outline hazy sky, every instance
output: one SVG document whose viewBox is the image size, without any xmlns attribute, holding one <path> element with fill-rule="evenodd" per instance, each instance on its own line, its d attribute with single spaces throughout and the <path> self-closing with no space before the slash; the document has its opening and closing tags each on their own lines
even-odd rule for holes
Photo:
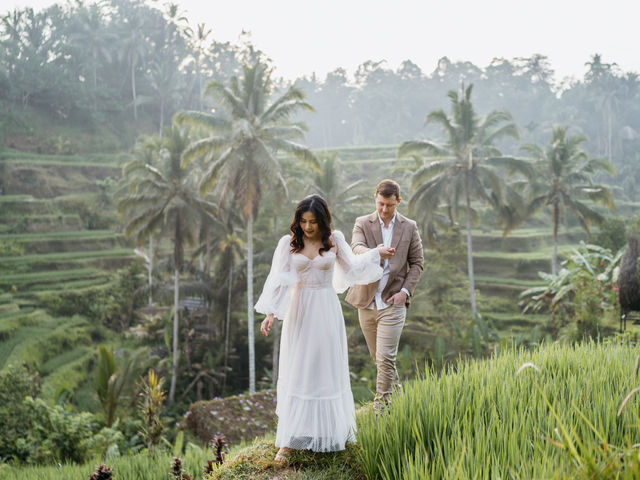
<svg viewBox="0 0 640 480">
<path fill-rule="evenodd" d="M 251 31 L 254 45 L 261 49 L 274 61 L 277 75 L 289 78 L 316 73 L 322 78 L 329 71 L 342 66 L 352 75 L 358 65 L 367 60 L 386 60 L 388 67 L 395 69 L 404 59 L 410 59 L 426 73 L 434 71 L 438 58 L 446 55 L 453 61 L 468 60 L 481 67 L 487 66 L 493 57 L 525 57 L 538 53 L 548 56 L 558 81 L 567 76 L 583 77 L 585 64 L 593 53 L 602 53 L 604 62 L 616 62 L 623 70 L 640 72 L 640 54 L 637 25 L 640 3 L 636 0 L 539 0 L 526 2 L 518 0 L 314 0 L 173 0 L 182 7 L 193 25 L 205 22 L 217 40 L 236 42 L 242 29 Z M 2 0 L 1 13 L 12 7 L 31 6 L 38 9 L 53 4 L 56 0 Z"/>
</svg>

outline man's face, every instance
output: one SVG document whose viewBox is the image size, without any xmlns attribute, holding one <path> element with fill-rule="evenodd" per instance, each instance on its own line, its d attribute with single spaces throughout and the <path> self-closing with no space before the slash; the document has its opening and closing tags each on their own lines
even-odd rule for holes
<svg viewBox="0 0 640 480">
<path fill-rule="evenodd" d="M 375 194 L 374 198 L 376 205 L 377 212 L 380 217 L 382 221 L 386 223 L 392 219 L 395 213 L 397 206 L 401 202 L 401 198 L 397 199 L 395 195 L 389 197 L 385 197 L 380 194 Z"/>
</svg>

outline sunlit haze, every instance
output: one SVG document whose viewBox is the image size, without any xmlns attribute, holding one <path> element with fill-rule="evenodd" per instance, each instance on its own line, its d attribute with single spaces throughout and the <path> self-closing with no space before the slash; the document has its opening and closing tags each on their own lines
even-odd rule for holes
<svg viewBox="0 0 640 480">
<path fill-rule="evenodd" d="M 480 67 L 486 67 L 494 57 L 528 57 L 534 54 L 546 55 L 556 73 L 556 81 L 568 76 L 581 78 L 586 70 L 584 65 L 593 53 L 600 53 L 606 63 L 615 62 L 624 71 L 640 71 L 640 56 L 637 51 L 636 28 L 638 7 L 636 2 L 619 0 L 600 2 L 541 0 L 526 3 L 518 0 L 463 0 L 455 2 L 403 0 L 390 1 L 372 0 L 328 0 L 315 2 L 292 0 L 207 2 L 200 0 L 177 0 L 192 25 L 204 22 L 211 30 L 215 40 L 236 43 L 242 30 L 251 32 L 254 45 L 266 53 L 274 62 L 277 74 L 286 78 L 294 78 L 314 72 L 321 77 L 338 67 L 343 67 L 351 74 L 366 60 L 385 60 L 389 68 L 395 69 L 406 59 L 413 61 L 427 74 L 433 71 L 439 58 L 447 55 L 452 61 L 468 60 Z M 8 8 L 31 6 L 37 9 L 53 4 L 55 0 L 10 0 L 3 3 L 5 13 Z"/>
</svg>

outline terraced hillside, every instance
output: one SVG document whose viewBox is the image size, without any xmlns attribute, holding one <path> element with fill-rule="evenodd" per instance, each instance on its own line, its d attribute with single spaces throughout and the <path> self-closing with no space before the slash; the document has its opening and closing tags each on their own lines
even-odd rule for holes
<svg viewBox="0 0 640 480">
<path fill-rule="evenodd" d="M 51 296 L 62 292 L 79 294 L 107 287 L 113 282 L 113 272 L 134 260 L 132 246 L 118 233 L 119 227 L 109 187 L 120 174 L 115 156 L 47 156 L 5 151 L 0 155 L 0 170 L 3 193 L 0 197 L 0 369 L 15 359 L 28 359 L 44 378 L 46 389 L 53 396 L 67 390 L 80 399 L 91 395 L 92 388 L 89 375 L 95 353 L 94 345 L 104 341 L 105 332 L 93 318 L 56 316 L 45 309 Z M 547 324 L 545 315 L 523 315 L 517 304 L 520 291 L 540 283 L 537 271 L 550 271 L 551 245 L 550 231 L 543 217 L 505 237 L 490 225 L 473 232 L 475 270 L 478 290 L 481 294 L 480 311 L 502 337 L 528 335 L 534 328 Z M 395 161 L 395 146 L 330 149 L 318 152 L 323 155 L 334 154 L 343 161 L 345 181 L 365 180 L 355 193 L 362 194 L 362 203 L 349 205 L 341 213 L 347 233 L 354 216 L 373 209 L 371 188 L 383 177 L 394 177 L 405 187 L 410 185 L 410 170 Z M 561 255 L 586 238 L 578 227 L 562 230 L 560 251 Z M 407 212 L 407 205 L 401 205 L 401 211 Z M 405 191 L 405 201 L 411 193 Z"/>
<path fill-rule="evenodd" d="M 108 201 L 104 187 L 120 170 L 113 156 L 97 156 L 81 157 L 29 155 L 18 152 L 4 151 L 1 160 L 3 193 L 0 197 L 0 369 L 13 362 L 26 362 L 43 377 L 43 394 L 53 398 L 73 392 L 74 399 L 88 407 L 93 388 L 90 378 L 95 356 L 94 344 L 104 340 L 105 332 L 91 318 L 55 316 L 45 309 L 47 299 L 54 293 L 75 293 L 81 296 L 88 288 L 107 287 L 113 280 L 113 271 L 130 263 L 134 257 L 132 247 L 116 232 L 117 224 L 113 206 Z"/>
</svg>

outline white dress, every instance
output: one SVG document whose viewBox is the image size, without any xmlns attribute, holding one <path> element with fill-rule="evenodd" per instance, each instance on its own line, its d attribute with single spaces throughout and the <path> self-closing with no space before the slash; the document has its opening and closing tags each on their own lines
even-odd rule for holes
<svg viewBox="0 0 640 480">
<path fill-rule="evenodd" d="M 342 233 L 336 230 L 333 234 L 338 253 L 326 252 L 311 259 L 300 253 L 291 254 L 290 235 L 283 237 L 279 242 L 273 258 L 271 270 L 255 309 L 262 314 L 274 313 L 276 317 L 283 320 L 277 388 L 277 424 L 276 446 L 324 452 L 343 450 L 347 441 L 355 441 L 355 411 L 349 376 L 347 339 L 343 315 L 337 294 L 354 284 L 367 284 L 378 280 L 382 275 L 379 253 L 376 248 L 362 255 L 353 254 Z"/>
</svg>

